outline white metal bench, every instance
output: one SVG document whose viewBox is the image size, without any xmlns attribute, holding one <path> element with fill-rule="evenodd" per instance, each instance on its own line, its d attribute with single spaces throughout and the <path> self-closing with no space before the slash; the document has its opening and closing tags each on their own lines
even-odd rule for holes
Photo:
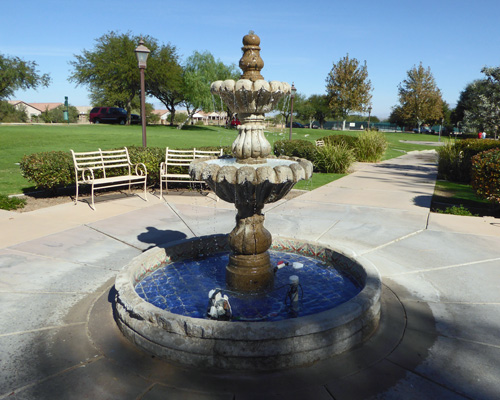
<svg viewBox="0 0 500 400">
<path fill-rule="evenodd" d="M 223 149 L 215 151 L 197 150 L 196 148 L 189 150 L 175 150 L 168 147 L 166 149 L 165 162 L 162 162 L 160 166 L 160 197 L 162 197 L 163 185 L 165 183 L 165 190 L 168 194 L 168 182 L 205 183 L 202 181 L 194 181 L 188 173 L 179 172 L 179 167 L 182 169 L 186 169 L 195 159 L 204 158 L 215 158 L 223 155 Z M 176 171 L 171 171 L 174 167 Z"/>
<path fill-rule="evenodd" d="M 87 184 L 91 185 L 92 209 L 95 210 L 94 199 L 94 190 L 123 186 L 128 185 L 130 190 L 132 184 L 144 184 L 144 197 L 147 202 L 146 188 L 147 180 L 147 167 L 142 163 L 134 165 L 130 162 L 128 150 L 126 147 L 118 150 L 101 150 L 89 152 L 75 152 L 71 150 L 74 164 L 76 181 L 76 192 L 75 205 L 78 201 L 79 189 L 79 184 Z"/>
</svg>

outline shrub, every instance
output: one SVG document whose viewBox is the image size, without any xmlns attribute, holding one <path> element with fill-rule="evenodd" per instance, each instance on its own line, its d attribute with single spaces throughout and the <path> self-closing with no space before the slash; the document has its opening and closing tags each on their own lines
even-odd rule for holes
<svg viewBox="0 0 500 400">
<path fill-rule="evenodd" d="M 449 144 L 438 149 L 439 158 L 438 167 L 438 178 L 456 182 L 470 183 L 471 179 L 472 161 L 473 156 L 487 150 L 499 147 L 499 143 L 495 140 L 483 139 L 467 139 L 458 141 L 453 144 Z"/>
<path fill-rule="evenodd" d="M 346 145 L 347 145 L 347 147 L 352 149 L 356 148 L 357 138 L 358 137 L 353 136 L 338 134 L 340 135 L 331 135 L 323 137 L 319 139 L 324 141 L 325 145 L 337 145 L 342 143 Z"/>
<path fill-rule="evenodd" d="M 142 163 L 146 166 L 148 174 L 147 182 L 149 186 L 159 186 L 159 180 L 160 166 L 161 162 L 165 161 L 165 149 L 157 147 L 149 147 L 132 146 L 128 147 L 130 160 L 132 164 Z"/>
<path fill-rule="evenodd" d="M 314 165 L 319 172 L 328 173 L 347 173 L 352 164 L 356 161 L 353 149 L 350 149 L 344 142 L 336 145 L 327 145 L 317 148 L 314 159 Z"/>
<path fill-rule="evenodd" d="M 462 205 L 458 206 L 447 207 L 445 210 L 437 210 L 437 213 L 464 216 L 474 216 L 467 208 Z"/>
<path fill-rule="evenodd" d="M 498 148 L 479 153 L 472 158 L 472 187 L 480 197 L 487 199 L 495 203 L 500 203 L 500 149 Z"/>
<path fill-rule="evenodd" d="M 27 114 L 26 114 L 25 110 L 18 109 L 6 101 L 0 101 L 0 122 L 8 123 L 17 122 L 27 122 L 28 118 Z"/>
<path fill-rule="evenodd" d="M 21 208 L 23 208 L 26 203 L 26 200 L 22 198 L 15 197 L 11 197 L 1 194 L 0 195 L 0 209 L 7 210 L 13 210 Z"/>
<path fill-rule="evenodd" d="M 388 146 L 387 140 L 384 134 L 374 131 L 365 131 L 358 137 L 355 146 L 355 152 L 357 161 L 366 162 L 377 162 L 381 160 Z"/>
<path fill-rule="evenodd" d="M 70 152 L 57 151 L 49 152 L 36 153 L 24 156 L 20 163 L 21 172 L 24 177 L 34 184 L 36 188 L 54 191 L 58 188 L 67 186 L 75 183 L 74 167 L 72 157 Z M 132 146 L 128 147 L 130 160 L 132 164 L 145 163 L 148 173 L 148 186 L 159 186 L 159 175 L 160 165 L 165 159 L 165 148 Z M 126 169 L 113 168 L 107 171 L 107 177 L 126 173 Z M 205 147 L 199 147 L 200 150 L 217 150 L 221 147 L 207 146 Z M 179 167 L 177 173 L 187 173 L 188 167 Z M 225 154 L 231 154 L 230 146 L 223 147 Z M 96 178 L 103 175 L 97 169 L 95 173 Z"/>
<path fill-rule="evenodd" d="M 312 142 L 304 140 L 296 139 L 291 141 L 287 140 L 280 140 L 275 142 L 273 149 L 275 155 L 278 156 L 284 155 L 288 156 L 292 156 L 306 159 L 312 161 L 314 160 L 314 156 L 316 152 L 316 146 Z"/>
<path fill-rule="evenodd" d="M 74 170 L 72 158 L 70 152 L 58 151 L 46 152 L 36 153 L 29 155 L 25 155 L 20 162 L 21 173 L 26 179 L 34 184 L 36 188 L 54 190 L 59 187 L 64 187 L 74 182 Z"/>
</svg>

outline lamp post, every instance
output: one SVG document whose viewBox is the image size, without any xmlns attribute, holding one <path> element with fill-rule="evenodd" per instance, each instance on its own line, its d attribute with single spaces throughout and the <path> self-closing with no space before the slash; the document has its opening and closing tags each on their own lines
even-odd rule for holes
<svg viewBox="0 0 500 400">
<path fill-rule="evenodd" d="M 143 40 L 141 39 L 138 46 L 135 50 L 136 55 L 140 71 L 140 75 L 141 107 L 141 111 L 142 133 L 142 141 L 143 147 L 146 147 L 146 130 L 145 95 L 145 84 L 144 71 L 147 65 L 147 59 L 150 51 L 144 44 Z"/>
<path fill-rule="evenodd" d="M 368 131 L 370 131 L 370 122 L 372 107 L 371 104 L 368 108 L 369 115 L 368 120 Z"/>
<path fill-rule="evenodd" d="M 294 83 L 292 83 L 291 92 L 291 106 L 290 123 L 289 138 L 290 142 L 292 139 L 292 135 L 293 117 L 293 103 L 295 95 L 297 91 L 297 90 L 294 85 Z"/>
</svg>

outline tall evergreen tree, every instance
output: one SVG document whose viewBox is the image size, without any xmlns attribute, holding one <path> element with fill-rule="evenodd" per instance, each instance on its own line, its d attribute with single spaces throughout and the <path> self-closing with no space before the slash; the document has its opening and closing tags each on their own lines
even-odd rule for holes
<svg viewBox="0 0 500 400">
<path fill-rule="evenodd" d="M 400 105 L 398 111 L 399 117 L 406 121 L 410 121 L 418 125 L 419 132 L 423 123 L 432 123 L 440 120 L 443 116 L 443 102 L 440 91 L 437 87 L 429 66 L 426 70 L 420 62 L 418 67 L 415 66 L 407 72 L 407 78 L 398 86 L 398 92 Z"/>
<path fill-rule="evenodd" d="M 337 63 L 334 64 L 326 79 L 326 89 L 329 100 L 329 106 L 335 118 L 340 116 L 343 121 L 343 129 L 345 129 L 345 122 L 348 115 L 352 112 L 365 112 L 370 104 L 372 96 L 371 92 L 372 90 L 371 82 L 368 78 L 366 60 L 362 66 L 356 58 L 349 58 L 348 54 Z"/>
</svg>

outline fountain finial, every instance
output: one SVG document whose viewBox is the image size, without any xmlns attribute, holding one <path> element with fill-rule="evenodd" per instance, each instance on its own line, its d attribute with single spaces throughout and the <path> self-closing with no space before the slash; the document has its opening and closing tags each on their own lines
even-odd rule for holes
<svg viewBox="0 0 500 400">
<path fill-rule="evenodd" d="M 264 79 L 260 72 L 264 66 L 264 62 L 260 56 L 260 38 L 251 30 L 248 34 L 243 37 L 243 48 L 242 46 L 243 55 L 239 63 L 240 68 L 243 70 L 243 74 L 241 75 L 241 79 L 248 79 L 252 81 L 262 80 Z"/>
</svg>

